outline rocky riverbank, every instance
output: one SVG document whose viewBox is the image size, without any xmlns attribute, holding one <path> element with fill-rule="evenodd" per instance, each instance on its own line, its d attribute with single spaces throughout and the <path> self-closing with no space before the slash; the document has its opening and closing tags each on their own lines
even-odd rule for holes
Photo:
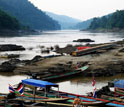
<svg viewBox="0 0 124 107">
<path fill-rule="evenodd" d="M 45 57 L 37 56 L 35 57 L 31 60 L 23 60 L 13 59 L 7 62 L 4 62 L 0 67 L 1 68 L 0 71 L 2 71 L 2 68 L 7 69 L 8 67 L 12 68 L 10 71 L 15 73 L 16 74 L 31 74 L 29 75 L 36 73 L 34 74 L 45 75 L 51 73 L 67 72 L 76 69 L 77 62 L 80 65 L 77 67 L 81 67 L 84 65 L 88 64 L 89 66 L 88 70 L 84 73 L 83 72 L 83 76 L 93 76 L 91 75 L 100 76 L 111 76 L 115 75 L 119 73 L 124 73 L 124 41 L 115 42 L 116 46 L 114 49 L 104 50 L 100 50 L 103 52 L 98 53 L 94 53 L 77 57 L 71 56 L 70 54 L 59 56 L 53 56 Z M 9 70 L 5 70 L 8 72 Z M 68 50 L 69 49 L 65 48 L 66 49 Z M 64 52 L 66 52 L 65 50 Z M 4 73 L 4 70 L 3 71 Z"/>
</svg>

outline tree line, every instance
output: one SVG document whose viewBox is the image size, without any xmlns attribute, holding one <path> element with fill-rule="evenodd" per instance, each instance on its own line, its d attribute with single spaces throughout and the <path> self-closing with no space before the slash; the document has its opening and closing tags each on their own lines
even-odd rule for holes
<svg viewBox="0 0 124 107">
<path fill-rule="evenodd" d="M 101 18 L 97 17 L 99 18 L 94 18 L 89 27 L 89 29 L 95 30 L 98 29 L 121 29 L 119 30 L 124 29 L 124 10 L 117 10 L 117 11 L 113 13 L 106 16 L 100 17 Z"/>
<path fill-rule="evenodd" d="M 46 30 L 57 30 L 61 28 L 61 27 L 58 23 L 58 22 L 54 20 L 50 17 L 47 15 L 42 11 L 36 7 L 30 2 L 27 0 L 0 0 L 0 8 L 11 15 L 15 17 L 16 17 L 21 24 L 25 26 L 29 26 L 31 29 Z"/>
<path fill-rule="evenodd" d="M 8 29 L 13 30 L 18 30 L 22 27 L 21 26 L 19 22 L 16 18 L 11 16 L 5 12 L 0 9 L 0 30 Z"/>
</svg>

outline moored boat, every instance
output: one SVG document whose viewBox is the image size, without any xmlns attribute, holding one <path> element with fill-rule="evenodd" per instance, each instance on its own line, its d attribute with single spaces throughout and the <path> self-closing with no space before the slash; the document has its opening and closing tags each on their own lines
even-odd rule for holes
<svg viewBox="0 0 124 107">
<path fill-rule="evenodd" d="M 87 106 L 91 105 L 89 106 L 100 106 L 101 104 L 101 107 L 104 103 L 104 105 L 107 104 L 105 105 L 109 104 L 109 106 L 112 104 L 116 104 L 116 106 L 119 105 L 123 105 L 124 107 L 124 103 L 120 103 L 116 101 L 112 101 L 104 99 L 99 98 L 95 98 L 82 95 L 75 94 L 64 92 L 60 92 L 59 89 L 59 85 L 49 82 L 40 80 L 30 79 L 25 79 L 27 80 L 22 80 L 22 84 L 24 85 L 28 85 L 33 86 L 35 87 L 33 92 L 33 90 L 29 90 L 25 92 L 31 93 L 33 94 L 34 92 L 36 96 L 37 95 L 41 97 L 46 96 L 44 97 L 53 98 L 67 98 L 66 102 L 68 105 L 68 103 L 72 105 L 72 103 L 75 97 L 76 98 L 78 95 L 79 97 L 82 101 L 83 105 Z M 57 87 L 58 88 L 58 92 L 56 89 L 56 91 L 51 88 L 53 87 Z M 36 91 L 36 87 L 40 87 L 43 88 Z"/>
<path fill-rule="evenodd" d="M 96 47 L 87 48 L 82 50 L 78 50 L 71 53 L 72 56 L 80 56 L 93 53 L 97 53 L 101 50 L 106 49 L 104 50 L 115 48 L 115 44 L 102 44 L 104 45 L 94 46 Z"/>
<path fill-rule="evenodd" d="M 35 101 L 37 103 L 45 102 L 49 103 L 53 103 L 57 105 L 62 104 L 60 105 L 65 104 L 68 106 L 72 106 L 72 103 L 74 99 L 75 99 L 78 95 L 81 100 L 83 105 L 86 106 L 99 106 L 97 107 L 103 106 L 103 107 L 107 106 L 124 107 L 124 103 L 122 102 L 116 101 L 105 99 L 99 98 L 95 98 L 83 95 L 80 95 L 71 93 L 63 92 L 59 91 L 59 86 L 60 85 L 49 82 L 40 80 L 30 79 L 24 79 L 26 80 L 22 80 L 22 83 L 24 87 L 23 90 L 24 88 L 24 95 L 26 95 L 29 97 L 21 96 L 23 97 L 19 97 L 15 100 L 21 100 L 19 99 L 26 101 L 31 101 L 29 102 Z M 56 88 L 58 88 L 58 90 L 54 90 Z M 54 89 L 53 88 L 54 86 Z"/>
<path fill-rule="evenodd" d="M 45 81 L 58 79 L 68 77 L 75 75 L 77 75 L 84 72 L 84 71 L 88 69 L 89 65 L 86 65 L 82 67 L 75 70 L 69 72 L 63 73 L 57 75 L 53 75 L 41 78 L 43 79 L 41 80 L 45 80 Z"/>
<path fill-rule="evenodd" d="M 105 99 L 106 100 L 111 101 L 111 103 L 107 103 L 108 106 L 120 107 L 124 107 L 124 80 L 114 80 L 110 82 L 108 82 L 108 86 L 105 86 L 100 89 L 96 91 L 96 97 L 101 99 Z M 110 87 L 114 89 L 114 91 L 112 91 L 111 92 Z"/>
</svg>

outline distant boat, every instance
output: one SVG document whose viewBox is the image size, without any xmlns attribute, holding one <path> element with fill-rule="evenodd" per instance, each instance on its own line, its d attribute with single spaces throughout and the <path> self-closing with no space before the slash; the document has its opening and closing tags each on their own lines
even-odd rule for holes
<svg viewBox="0 0 124 107">
<path fill-rule="evenodd" d="M 21 55 L 15 54 L 3 54 L 5 55 L 0 55 L 0 58 L 17 58 Z"/>
</svg>

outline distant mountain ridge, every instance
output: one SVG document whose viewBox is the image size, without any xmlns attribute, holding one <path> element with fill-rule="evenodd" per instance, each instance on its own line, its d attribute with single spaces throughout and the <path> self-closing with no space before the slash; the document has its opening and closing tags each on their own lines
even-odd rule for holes
<svg viewBox="0 0 124 107">
<path fill-rule="evenodd" d="M 48 30 L 55 30 L 60 29 L 60 26 L 57 21 L 54 20 L 47 15 L 42 11 L 37 8 L 31 3 L 27 0 L 0 0 L 0 8 L 5 11 L 9 13 L 10 15 L 14 16 L 24 25 L 28 26 L 33 29 Z"/>
<path fill-rule="evenodd" d="M 60 15 L 50 12 L 45 11 L 46 14 L 55 20 L 59 22 L 58 23 L 61 25 L 61 29 L 73 29 L 71 28 L 77 24 L 77 23 L 81 22 L 81 20 L 74 18 L 64 15 Z"/>
<path fill-rule="evenodd" d="M 83 21 L 79 23 L 74 26 L 73 25 L 73 29 L 85 30 L 85 29 L 89 28 L 90 25 L 93 19 L 91 17 L 91 19 L 84 21 Z"/>
</svg>

